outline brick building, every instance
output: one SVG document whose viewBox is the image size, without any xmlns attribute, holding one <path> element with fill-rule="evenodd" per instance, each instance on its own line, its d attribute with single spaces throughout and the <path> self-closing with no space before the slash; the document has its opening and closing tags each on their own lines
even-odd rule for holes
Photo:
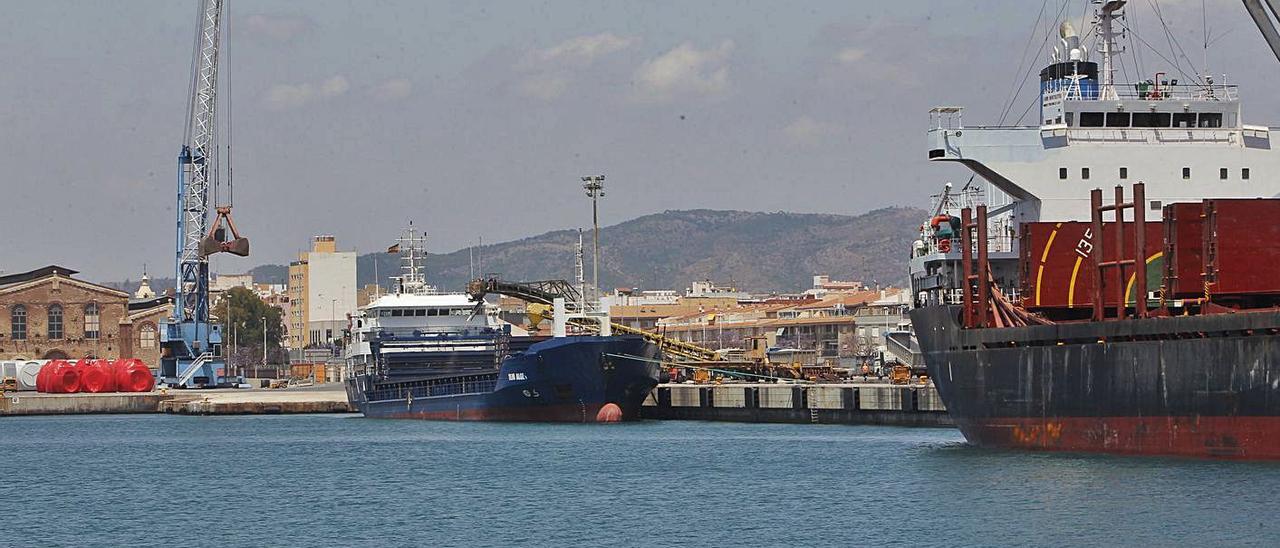
<svg viewBox="0 0 1280 548">
<path fill-rule="evenodd" d="M 162 298 L 152 305 L 130 309 L 129 295 L 125 292 L 73 278 L 76 271 L 56 265 L 50 265 L 33 271 L 0 277 L 0 359 L 76 359 L 84 357 L 115 359 L 123 357 L 138 357 L 152 367 L 156 366 L 159 356 L 158 337 L 154 338 L 159 320 L 168 314 Z"/>
</svg>

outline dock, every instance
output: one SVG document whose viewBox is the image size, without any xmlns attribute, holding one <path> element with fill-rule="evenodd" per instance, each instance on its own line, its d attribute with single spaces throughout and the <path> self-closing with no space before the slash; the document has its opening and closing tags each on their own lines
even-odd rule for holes
<svg viewBox="0 0 1280 548">
<path fill-rule="evenodd" d="M 196 415 L 294 414 L 305 413 L 348 413 L 356 411 L 347 401 L 345 392 L 341 384 L 334 383 L 305 387 L 282 389 L 238 389 L 154 391 L 145 393 L 61 394 L 49 394 L 29 392 L 6 392 L 0 399 L 0 416 L 92 414 L 119 414 L 162 413 Z"/>
<path fill-rule="evenodd" d="M 933 385 L 897 385 L 886 383 L 865 382 L 833 384 L 660 384 L 644 402 L 641 413 L 645 419 L 785 423 L 846 424 L 934 427 L 954 427 L 953 423 Z"/>
</svg>

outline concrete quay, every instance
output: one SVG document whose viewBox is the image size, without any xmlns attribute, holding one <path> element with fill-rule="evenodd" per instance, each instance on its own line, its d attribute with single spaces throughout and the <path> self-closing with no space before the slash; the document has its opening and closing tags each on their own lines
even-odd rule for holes
<svg viewBox="0 0 1280 548">
<path fill-rule="evenodd" d="M 273 390 L 258 389 L 175 390 L 142 393 L 68 394 L 43 394 L 31 392 L 6 392 L 0 399 L 0 416 L 90 414 L 117 414 L 162 413 L 200 415 L 331 413 L 346 413 L 356 411 L 348 404 L 343 385 L 335 383 L 306 387 Z"/>
<path fill-rule="evenodd" d="M 662 420 L 698 420 L 744 422 L 836 424 L 941 427 L 954 427 L 953 423 L 933 385 L 899 385 L 866 382 L 841 384 L 660 384 L 646 399 L 641 410 L 642 418 Z"/>
</svg>

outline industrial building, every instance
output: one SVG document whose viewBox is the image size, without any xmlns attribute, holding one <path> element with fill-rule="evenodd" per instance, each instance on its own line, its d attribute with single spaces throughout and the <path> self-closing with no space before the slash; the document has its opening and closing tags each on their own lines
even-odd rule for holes
<svg viewBox="0 0 1280 548">
<path fill-rule="evenodd" d="M 291 262 L 289 266 L 288 295 L 290 310 L 287 319 L 287 345 L 294 349 L 329 344 L 342 337 L 348 315 L 357 311 L 356 255 L 355 251 L 338 251 L 335 237 L 331 235 L 322 235 L 314 237 L 311 250 L 300 253 L 297 261 Z"/>
<path fill-rule="evenodd" d="M 138 358 L 154 369 L 159 361 L 158 324 L 172 313 L 172 304 L 166 296 L 156 297 L 145 275 L 138 293 L 142 298 L 131 301 L 129 293 L 75 278 L 76 271 L 56 264 L 34 270 L 0 277 L 0 359 L 8 360 L 21 359 Z"/>
</svg>

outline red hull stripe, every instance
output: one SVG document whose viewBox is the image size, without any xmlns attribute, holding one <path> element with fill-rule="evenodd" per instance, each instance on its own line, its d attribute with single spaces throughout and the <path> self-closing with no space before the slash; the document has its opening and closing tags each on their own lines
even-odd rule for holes
<svg viewBox="0 0 1280 548">
<path fill-rule="evenodd" d="M 535 422 L 596 422 L 596 418 L 602 404 L 581 405 L 525 407 L 496 407 L 473 409 L 462 409 L 449 411 L 415 412 L 398 412 L 378 417 L 435 420 L 484 421 Z M 624 420 L 634 418 L 625 415 Z"/>
<path fill-rule="evenodd" d="M 1280 417 L 1202 417 L 1070 417 L 1038 418 L 1000 418 L 957 421 L 966 438 L 976 445 L 987 447 L 1086 452 L 1132 455 L 1162 455 L 1251 460 L 1280 460 Z"/>
</svg>

